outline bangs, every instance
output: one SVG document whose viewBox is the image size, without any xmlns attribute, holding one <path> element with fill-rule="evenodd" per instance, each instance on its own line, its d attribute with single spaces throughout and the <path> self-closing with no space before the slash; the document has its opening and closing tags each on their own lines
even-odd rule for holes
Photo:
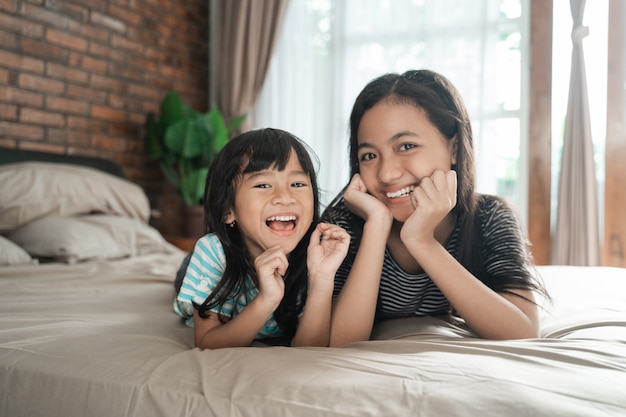
<svg viewBox="0 0 626 417">
<path fill-rule="evenodd" d="M 308 161 L 305 149 L 300 149 L 295 145 L 290 137 L 281 135 L 265 134 L 263 140 L 250 143 L 246 151 L 240 166 L 244 167 L 241 172 L 242 175 L 256 172 L 268 169 L 277 169 L 279 172 L 284 170 L 291 156 L 292 150 L 295 151 L 298 161 L 304 172 L 310 176 L 314 174 Z"/>
</svg>

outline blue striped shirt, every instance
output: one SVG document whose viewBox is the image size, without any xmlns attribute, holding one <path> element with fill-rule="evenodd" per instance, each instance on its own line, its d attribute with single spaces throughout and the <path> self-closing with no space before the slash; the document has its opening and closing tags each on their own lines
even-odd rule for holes
<svg viewBox="0 0 626 417">
<path fill-rule="evenodd" d="M 217 285 L 222 277 L 226 265 L 225 256 L 222 244 L 215 234 L 208 234 L 197 241 L 178 294 L 174 301 L 174 311 L 185 319 L 188 326 L 193 327 L 193 316 L 194 310 L 193 303 L 200 305 L 206 300 Z M 228 299 L 222 307 L 216 306 L 209 311 L 231 318 L 236 317 L 258 294 L 258 290 L 249 275 L 246 279 L 246 290 L 241 292 L 237 297 Z M 257 339 L 282 336 L 282 333 L 273 315 L 272 315 L 259 332 Z"/>
</svg>

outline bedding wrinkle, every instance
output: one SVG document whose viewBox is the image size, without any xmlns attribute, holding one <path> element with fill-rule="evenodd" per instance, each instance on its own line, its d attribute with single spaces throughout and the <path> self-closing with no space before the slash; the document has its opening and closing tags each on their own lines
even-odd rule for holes
<svg viewBox="0 0 626 417">
<path fill-rule="evenodd" d="M 255 347 L 208 350 L 193 349 L 193 333 L 171 309 L 174 277 L 184 252 L 141 255 L 120 260 L 91 261 L 72 265 L 59 263 L 0 267 L 0 416 L 22 417 L 285 416 L 319 417 L 419 415 L 429 417 L 457 417 L 487 415 L 549 417 L 612 417 L 626 415 L 626 318 L 626 293 L 618 290 L 626 287 L 626 271 L 597 269 L 548 268 L 542 272 L 555 301 L 544 317 L 545 338 L 508 341 L 492 341 L 475 338 L 462 323 L 433 317 L 391 320 L 377 324 L 371 340 L 336 348 Z M 579 283 L 592 276 L 595 282 L 610 285 L 602 298 L 599 289 L 588 291 Z"/>
</svg>

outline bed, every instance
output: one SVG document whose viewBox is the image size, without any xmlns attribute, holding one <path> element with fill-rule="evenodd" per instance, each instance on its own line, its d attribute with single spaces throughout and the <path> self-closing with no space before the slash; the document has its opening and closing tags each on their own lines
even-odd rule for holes
<svg viewBox="0 0 626 417">
<path fill-rule="evenodd" d="M 124 178 L 118 166 L 89 158 L 49 160 L 28 153 L 14 154 L 0 150 L 0 331 L 0 415 L 10 417 L 218 416 L 551 416 L 626 416 L 626 269 L 606 267 L 537 266 L 554 300 L 542 309 L 542 339 L 491 342 L 475 338 L 461 323 L 437 318 L 412 318 L 379 323 L 370 340 L 339 348 L 296 348 L 256 345 L 252 347 L 202 351 L 193 347 L 193 333 L 172 310 L 174 276 L 186 253 L 172 246 L 149 223 L 150 208 L 143 190 Z"/>
</svg>

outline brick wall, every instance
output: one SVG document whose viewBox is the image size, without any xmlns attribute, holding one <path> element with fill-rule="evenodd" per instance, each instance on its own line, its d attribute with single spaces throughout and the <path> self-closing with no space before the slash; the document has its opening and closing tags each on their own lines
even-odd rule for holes
<svg viewBox="0 0 626 417">
<path fill-rule="evenodd" d="M 175 189 L 165 182 L 156 164 L 145 157 L 143 150 L 143 126 L 147 112 L 157 110 L 160 101 L 170 89 L 178 91 L 186 102 L 201 111 L 206 111 L 208 80 L 208 0 L 0 0 L 0 147 L 28 149 L 63 154 L 92 155 L 114 160 L 123 166 L 128 177 L 146 190 L 153 207 L 162 214 L 151 222 L 166 235 L 178 235 L 181 227 L 181 205 Z"/>
</svg>

